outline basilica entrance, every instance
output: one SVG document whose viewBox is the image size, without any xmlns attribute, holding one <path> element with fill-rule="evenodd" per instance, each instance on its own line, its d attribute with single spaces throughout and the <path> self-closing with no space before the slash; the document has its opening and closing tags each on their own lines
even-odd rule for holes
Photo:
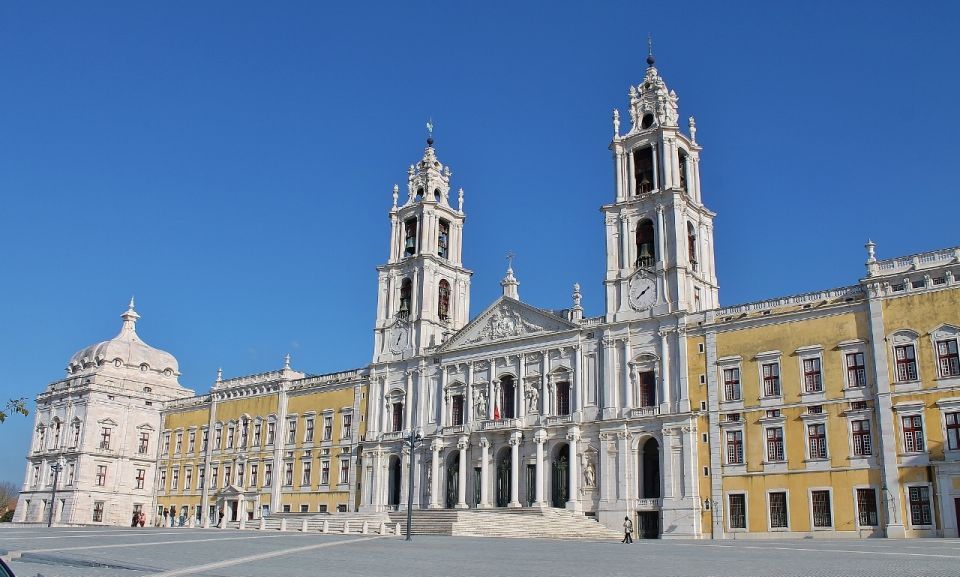
<svg viewBox="0 0 960 577">
<path fill-rule="evenodd" d="M 446 468 L 445 499 L 445 507 L 449 509 L 455 508 L 458 498 L 459 472 L 459 452 L 456 452 L 450 460 Z"/>
<path fill-rule="evenodd" d="M 651 438 L 642 445 L 642 452 L 640 461 L 641 465 L 639 473 L 639 477 L 641 485 L 639 488 L 639 494 L 641 498 L 648 499 L 660 498 L 661 494 L 660 487 L 660 451 L 659 444 L 656 439 Z"/>
<path fill-rule="evenodd" d="M 402 477 L 401 462 L 398 456 L 393 456 L 390 458 L 389 469 L 388 502 L 388 506 L 394 510 L 398 509 L 401 499 L 401 491 Z"/>
<path fill-rule="evenodd" d="M 657 539 L 660 535 L 660 513 L 657 511 L 641 511 L 637 513 L 637 534 L 638 538 L 649 539 Z"/>
<path fill-rule="evenodd" d="M 527 507 L 532 507 L 536 498 L 536 465 L 528 464 L 526 467 L 525 487 L 526 491 L 525 493 L 526 497 L 523 505 Z"/>
<path fill-rule="evenodd" d="M 497 462 L 496 489 L 496 507 L 507 507 L 511 498 L 511 455 L 509 450 L 503 450 Z"/>
<path fill-rule="evenodd" d="M 566 503 L 569 499 L 569 445 L 563 444 L 557 451 L 552 464 L 551 506 L 558 508 L 565 508 Z"/>
</svg>

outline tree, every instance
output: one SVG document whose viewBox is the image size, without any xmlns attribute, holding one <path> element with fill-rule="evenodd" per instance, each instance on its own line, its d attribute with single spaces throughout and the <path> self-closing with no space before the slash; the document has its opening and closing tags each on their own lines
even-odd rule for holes
<svg viewBox="0 0 960 577">
<path fill-rule="evenodd" d="M 8 414 L 14 414 L 18 413 L 26 416 L 30 413 L 26 406 L 27 398 L 23 397 L 18 399 L 10 399 L 0 412 L 0 423 L 4 422 Z"/>
<path fill-rule="evenodd" d="M 15 509 L 19 492 L 15 484 L 9 481 L 0 481 L 0 517 Z"/>
</svg>

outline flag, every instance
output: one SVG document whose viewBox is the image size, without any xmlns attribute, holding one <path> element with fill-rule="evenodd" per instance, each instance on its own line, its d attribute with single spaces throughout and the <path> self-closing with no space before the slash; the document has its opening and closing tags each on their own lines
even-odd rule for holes
<svg viewBox="0 0 960 577">
<path fill-rule="evenodd" d="M 501 418 L 500 410 L 499 408 L 499 404 L 495 403 L 494 410 L 494 420 L 500 420 Z"/>
</svg>

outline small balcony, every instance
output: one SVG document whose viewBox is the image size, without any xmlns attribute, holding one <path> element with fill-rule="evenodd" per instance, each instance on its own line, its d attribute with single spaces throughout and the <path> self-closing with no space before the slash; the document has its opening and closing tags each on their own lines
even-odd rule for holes
<svg viewBox="0 0 960 577">
<path fill-rule="evenodd" d="M 480 422 L 480 430 L 497 430 L 512 429 L 519 428 L 522 424 L 521 419 L 511 418 L 510 419 L 490 420 L 485 420 Z"/>
<path fill-rule="evenodd" d="M 463 434 L 465 431 L 465 425 L 451 425 L 453 426 L 442 427 L 441 434 L 445 436 L 448 435 L 452 435 Z"/>
<path fill-rule="evenodd" d="M 572 419 L 571 415 L 567 414 L 568 415 L 549 416 L 545 418 L 545 423 L 547 426 L 551 426 L 567 424 L 571 423 Z"/>
<path fill-rule="evenodd" d="M 660 415 L 660 410 L 658 406 L 647 406 L 631 409 L 627 415 L 631 418 L 654 417 Z"/>
<path fill-rule="evenodd" d="M 381 439 L 383 442 L 400 440 L 404 439 L 406 435 L 404 431 L 393 431 L 391 432 L 386 432 L 382 434 Z"/>
<path fill-rule="evenodd" d="M 662 506 L 662 499 L 658 498 L 642 498 L 636 500 L 635 510 L 646 511 L 659 511 Z"/>
</svg>

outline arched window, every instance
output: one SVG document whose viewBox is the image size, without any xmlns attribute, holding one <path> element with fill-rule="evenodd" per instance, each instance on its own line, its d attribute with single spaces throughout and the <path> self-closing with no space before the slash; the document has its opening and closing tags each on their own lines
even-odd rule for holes
<svg viewBox="0 0 960 577">
<path fill-rule="evenodd" d="M 449 319 L 450 297 L 450 286 L 447 280 L 440 280 L 438 291 L 438 316 L 441 321 L 445 321 Z"/>
<path fill-rule="evenodd" d="M 645 147 L 636 150 L 633 154 L 634 166 L 635 190 L 636 195 L 649 193 L 656 189 L 654 169 L 654 159 L 652 147 Z"/>
<path fill-rule="evenodd" d="M 411 307 L 412 281 L 408 278 L 404 278 L 401 285 L 400 298 L 400 305 L 397 314 L 398 318 L 404 319 L 408 317 L 410 312 Z"/>
<path fill-rule="evenodd" d="M 515 400 L 516 386 L 513 376 L 503 376 L 500 380 L 500 387 L 499 410 L 499 418 L 510 419 L 515 418 L 516 414 L 515 405 Z"/>
<path fill-rule="evenodd" d="M 687 229 L 688 251 L 688 257 L 693 271 L 698 271 L 697 246 L 697 238 L 696 229 L 692 222 L 687 222 Z"/>
<path fill-rule="evenodd" d="M 682 149 L 678 149 L 678 168 L 680 183 L 680 187 L 684 192 L 688 192 L 687 177 L 687 153 Z"/>
<path fill-rule="evenodd" d="M 645 219 L 638 224 L 636 233 L 637 257 L 637 266 L 647 268 L 652 268 L 657 260 L 656 256 L 655 245 L 654 228 L 651 220 Z"/>
<path fill-rule="evenodd" d="M 439 220 L 438 241 L 438 247 L 437 254 L 442 258 L 448 258 L 449 238 L 449 233 L 450 225 L 448 221 L 444 220 Z"/>
<path fill-rule="evenodd" d="M 404 419 L 403 402 L 398 400 L 392 403 L 392 429 L 395 433 L 403 430 Z"/>
<path fill-rule="evenodd" d="M 406 257 L 416 254 L 417 247 L 416 237 L 417 239 L 417 221 L 414 217 L 405 221 L 404 226 L 405 235 L 403 256 Z"/>
</svg>

